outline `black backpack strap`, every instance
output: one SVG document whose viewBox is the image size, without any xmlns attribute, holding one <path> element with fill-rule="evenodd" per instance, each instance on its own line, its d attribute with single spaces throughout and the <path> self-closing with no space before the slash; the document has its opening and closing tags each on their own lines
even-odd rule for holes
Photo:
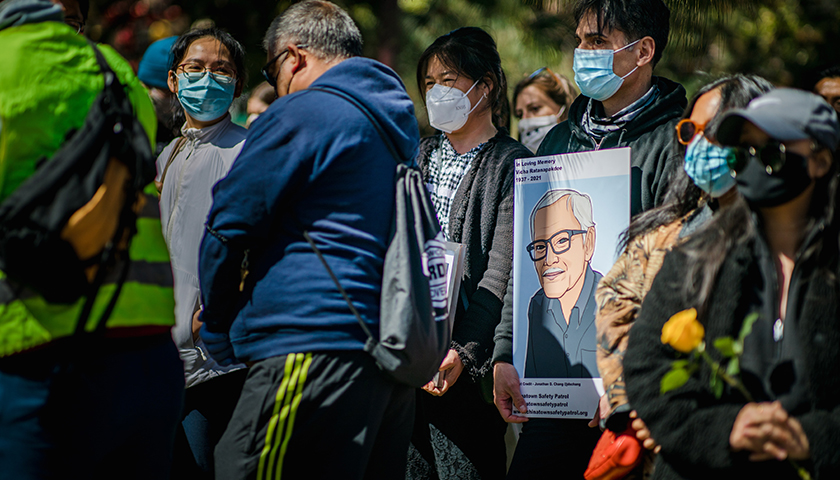
<svg viewBox="0 0 840 480">
<path fill-rule="evenodd" d="M 365 115 L 372 124 L 390 152 L 393 158 L 399 163 L 408 163 L 409 161 L 402 158 L 397 149 L 394 145 L 391 139 L 384 131 L 380 124 L 369 110 L 359 101 L 350 95 L 337 89 L 325 86 L 308 87 L 313 90 L 329 93 L 342 98 L 354 105 Z"/>
<path fill-rule="evenodd" d="M 182 149 L 186 141 L 186 137 L 184 136 L 179 137 L 170 153 L 169 157 L 160 177 L 159 186 L 157 187 L 159 194 L 162 190 L 162 187 L 169 168 L 177 155 Z"/>
<path fill-rule="evenodd" d="M 89 39 L 87 41 L 94 51 L 96 60 L 103 75 L 105 82 L 105 90 L 116 80 L 116 75 L 113 70 L 109 65 L 95 42 Z"/>
<path fill-rule="evenodd" d="M 131 215 L 128 211 L 132 208 L 132 203 L 126 199 L 114 236 L 98 257 L 98 261 L 92 264 L 98 264 L 98 269 L 90 288 L 76 324 L 74 335 L 80 335 L 84 334 L 87 322 L 92 312 L 93 306 L 106 277 L 108 264 L 112 261 L 116 253 L 116 246 L 122 239 Z M 114 309 L 130 269 L 131 260 L 128 254 L 128 245 L 125 250 L 126 254 L 121 271 L 115 284 L 115 290 L 95 327 L 95 333 L 104 333 L 106 323 Z M 94 51 L 97 62 L 104 78 L 104 85 L 103 90 L 113 95 L 124 96 L 124 91 L 116 76 L 99 49 L 93 41 L 86 39 Z M 111 88 L 116 81 L 118 88 Z M 125 99 L 119 97 L 114 100 L 120 101 Z M 130 236 L 128 242 L 130 246 Z"/>
</svg>

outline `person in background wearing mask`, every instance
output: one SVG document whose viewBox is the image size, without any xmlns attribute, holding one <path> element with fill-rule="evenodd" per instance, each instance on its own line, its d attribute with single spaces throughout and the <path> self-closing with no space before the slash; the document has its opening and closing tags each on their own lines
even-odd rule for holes
<svg viewBox="0 0 840 480">
<path fill-rule="evenodd" d="M 568 107 L 578 95 L 577 91 L 572 82 L 566 78 L 555 73 L 547 67 L 542 67 L 523 79 L 515 86 L 513 94 L 514 116 L 518 119 L 519 141 L 533 152 L 536 152 L 548 132 L 557 124 L 568 119 Z"/>
<path fill-rule="evenodd" d="M 631 147 L 631 216 L 662 204 L 667 188 L 667 172 L 684 161 L 674 144 L 674 129 L 687 103 L 683 87 L 665 78 L 653 76 L 653 70 L 667 44 L 670 12 L 662 0 L 577 0 L 574 9 L 577 26 L 575 37 L 579 44 L 574 55 L 575 82 L 582 92 L 570 107 L 568 120 L 553 128 L 538 149 L 537 155 L 561 154 L 621 147 Z M 494 397 L 502 417 L 510 423 L 525 423 L 509 478 L 522 478 L 556 471 L 560 451 L 565 452 L 562 457 L 582 473 L 600 434 L 599 430 L 590 428 L 586 420 L 529 419 L 512 415 L 513 407 L 525 414 L 525 402 L 513 404 L 513 398 L 520 399 L 519 374 L 512 365 L 513 287 L 511 282 L 507 289 L 504 314 L 495 334 L 494 367 Z M 606 397 L 601 400 L 606 415 Z"/>
<path fill-rule="evenodd" d="M 264 81 L 252 90 L 247 102 L 247 115 L 246 128 L 250 128 L 251 124 L 278 98 L 273 88 L 269 83 Z"/>
<path fill-rule="evenodd" d="M 668 253 L 630 333 L 624 365 L 628 399 L 661 447 L 662 454 L 656 458 L 656 479 L 762 478 L 787 479 L 805 478 L 786 460 L 790 459 L 816 479 L 837 478 L 840 471 L 840 350 L 840 298 L 837 280 L 840 273 L 836 195 L 838 182 L 836 150 L 840 141 L 837 113 L 818 94 L 780 87 L 752 100 L 746 108 L 731 110 L 722 117 L 716 131 L 716 141 L 735 150 L 729 161 L 741 196 L 683 243 Z M 688 358 L 661 340 L 663 324 L 679 311 L 702 324 L 707 346 L 724 336 L 737 336 L 748 317 L 756 317 L 744 340 L 738 360 L 742 389 L 727 386 L 718 397 L 711 392 L 709 366 L 702 366 L 684 385 L 663 394 L 659 384 L 675 360 Z M 716 362 L 726 363 L 717 348 L 706 348 L 706 353 Z"/>
<path fill-rule="evenodd" d="M 164 236 L 170 252 L 175 283 L 176 311 L 176 324 L 173 335 L 184 363 L 186 386 L 184 417 L 176 439 L 173 468 L 173 478 L 213 478 L 213 450 L 225 429 L 238 399 L 247 371 L 242 364 L 220 366 L 210 357 L 198 332 L 201 323 L 193 320 L 199 309 L 198 254 L 207 215 L 212 205 L 212 186 L 226 175 L 243 146 L 247 130 L 233 123 L 228 110 L 234 98 L 239 96 L 245 81 L 244 49 L 230 34 L 214 28 L 191 31 L 179 37 L 173 46 L 168 82 L 169 90 L 178 97 L 187 119 L 181 130 L 182 136 L 172 141 L 159 156 L 157 162 L 161 217 Z"/>
<path fill-rule="evenodd" d="M 823 97 L 840 115 L 840 66 L 833 66 L 820 72 L 819 77 L 814 86 L 813 92 Z"/>
<path fill-rule="evenodd" d="M 424 459 L 440 478 L 503 478 L 505 471 L 504 425 L 490 402 L 491 394 L 490 356 L 493 348 L 493 331 L 500 318 L 503 298 L 511 268 L 514 159 L 532 156 L 531 152 L 510 137 L 504 126 L 506 81 L 494 39 L 479 27 L 463 27 L 440 37 L 420 55 L 417 71 L 417 87 L 423 92 L 430 125 L 443 133 L 422 139 L 417 158 L 446 240 L 466 244 L 465 270 L 452 332 L 452 347 L 439 368 L 445 377 L 441 389 L 431 383 L 418 393 L 418 413 L 412 442 L 422 458 L 415 458 L 409 463 L 418 477 Z M 435 457 L 452 459 L 450 464 L 435 464 Z"/>
<path fill-rule="evenodd" d="M 179 135 L 180 129 L 185 120 L 183 110 L 176 97 L 169 89 L 168 83 L 169 69 L 172 63 L 170 49 L 177 39 L 176 35 L 153 42 L 146 50 L 139 64 L 137 76 L 146 87 L 155 109 L 158 122 L 157 147 L 154 154 L 159 156 L 163 149 L 175 138 Z"/>
<path fill-rule="evenodd" d="M 600 283 L 595 295 L 598 307 L 596 319 L 598 368 L 610 403 L 605 427 L 620 434 L 631 422 L 639 440 L 650 450 L 655 450 L 657 446 L 642 420 L 638 419 L 627 399 L 622 363 L 630 331 L 639 313 L 643 300 L 667 253 L 708 221 L 712 216 L 735 202 L 738 197 L 735 180 L 730 173 L 728 161 L 735 154 L 734 149 L 720 146 L 716 141 L 716 131 L 724 113 L 730 109 L 743 108 L 754 98 L 771 90 L 773 86 L 761 77 L 737 75 L 719 79 L 703 87 L 694 95 L 678 125 L 675 133 L 685 157 L 684 164 L 672 172 L 664 204 L 635 217 L 622 241 L 625 251 Z M 649 456 L 638 473 L 649 473 L 653 463 L 653 457 Z"/>
</svg>

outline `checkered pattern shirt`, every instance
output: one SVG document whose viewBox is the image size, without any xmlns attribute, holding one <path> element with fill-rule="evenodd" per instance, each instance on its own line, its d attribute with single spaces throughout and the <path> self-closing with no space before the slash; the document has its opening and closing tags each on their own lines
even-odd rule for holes
<svg viewBox="0 0 840 480">
<path fill-rule="evenodd" d="M 429 165 L 426 187 L 429 192 L 442 230 L 446 238 L 450 240 L 449 227 L 449 220 L 451 204 L 462 180 L 469 168 L 471 163 L 486 142 L 480 144 L 464 154 L 458 154 L 445 135 L 440 135 L 441 140 L 438 146 L 432 153 Z"/>
</svg>

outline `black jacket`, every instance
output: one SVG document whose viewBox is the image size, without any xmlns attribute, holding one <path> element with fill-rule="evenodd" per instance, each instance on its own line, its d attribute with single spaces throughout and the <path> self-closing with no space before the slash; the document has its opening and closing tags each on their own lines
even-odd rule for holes
<svg viewBox="0 0 840 480">
<path fill-rule="evenodd" d="M 511 269 L 513 214 L 514 159 L 534 156 L 529 150 L 500 130 L 497 135 L 488 141 L 473 160 L 462 181 L 451 205 L 449 228 L 451 240 L 466 245 L 465 270 L 461 285 L 461 295 L 458 304 L 452 335 L 454 347 L 460 354 L 466 372 L 476 382 L 491 371 L 489 363 L 493 348 L 493 332 L 501 317 L 502 303 Z M 421 140 L 417 163 L 428 182 L 429 167 L 428 162 L 434 149 L 439 145 L 440 136 L 431 136 Z"/>
<path fill-rule="evenodd" d="M 649 426 L 653 436 L 662 446 L 662 454 L 658 457 L 654 479 L 798 478 L 787 462 L 749 462 L 745 452 L 731 452 L 729 438 L 737 414 L 747 402 L 738 391 L 727 389 L 719 400 L 714 398 L 709 387 L 709 369 L 705 366 L 682 387 L 661 396 L 660 381 L 678 355 L 660 341 L 662 325 L 676 312 L 695 306 L 681 294 L 688 257 L 683 245 L 669 254 L 644 301 L 640 314 L 631 332 L 624 362 L 624 370 L 630 403 Z M 809 441 L 812 461 L 799 463 L 812 469 L 815 479 L 840 478 L 840 347 L 840 312 L 838 308 L 838 249 L 837 232 L 830 234 L 819 225 L 811 231 L 811 239 L 825 235 L 824 247 L 812 255 L 799 255 L 790 284 L 786 324 L 795 321 L 800 344 L 804 346 L 797 357 L 800 361 L 796 373 L 808 386 L 804 409 L 792 415 L 800 421 Z M 714 339 L 725 336 L 736 337 L 747 314 L 755 307 L 754 286 L 763 280 L 756 253 L 764 249 L 761 238 L 754 238 L 748 242 L 736 246 L 728 253 L 719 273 L 708 303 L 708 314 L 702 316 L 709 353 L 720 362 L 721 356 L 711 344 Z M 767 392 L 744 378 L 753 398 L 768 398 Z"/>
<path fill-rule="evenodd" d="M 682 153 L 675 148 L 675 127 L 687 104 L 685 89 L 681 85 L 662 77 L 652 77 L 660 90 L 657 100 L 623 128 L 603 138 L 600 146 L 580 126 L 590 98 L 580 95 L 571 105 L 568 120 L 553 128 L 548 134 L 538 150 L 537 155 L 561 154 L 620 147 L 631 147 L 632 182 L 631 187 L 631 215 L 635 215 L 660 204 L 666 191 L 668 167 L 674 162 L 683 162 Z"/>
</svg>

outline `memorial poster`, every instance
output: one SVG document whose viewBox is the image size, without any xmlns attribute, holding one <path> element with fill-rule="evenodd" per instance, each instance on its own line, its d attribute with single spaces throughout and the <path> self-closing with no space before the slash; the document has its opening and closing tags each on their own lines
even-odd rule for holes
<svg viewBox="0 0 840 480">
<path fill-rule="evenodd" d="M 514 200 L 514 243 L 513 270 L 514 282 L 513 351 L 514 365 L 520 376 L 521 392 L 527 404 L 529 417 L 592 419 L 603 389 L 596 362 L 595 290 L 599 281 L 617 260 L 619 236 L 630 224 L 630 148 L 620 148 L 516 160 Z"/>
</svg>

